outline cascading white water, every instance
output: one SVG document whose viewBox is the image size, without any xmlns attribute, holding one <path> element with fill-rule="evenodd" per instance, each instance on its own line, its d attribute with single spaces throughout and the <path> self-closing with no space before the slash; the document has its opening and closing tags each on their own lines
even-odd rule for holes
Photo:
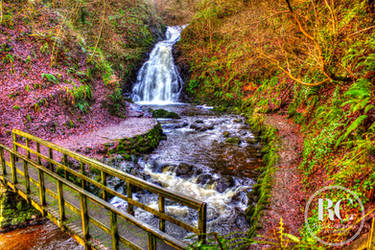
<svg viewBox="0 0 375 250">
<path fill-rule="evenodd" d="M 142 104 L 168 104 L 177 102 L 182 88 L 183 83 L 173 59 L 173 54 L 172 52 L 174 44 L 180 39 L 181 32 L 185 26 L 172 26 L 167 27 L 166 36 L 166 40 L 157 43 L 151 53 L 149 59 L 142 67 L 138 73 L 137 81 L 133 89 L 132 99 L 136 102 Z"/>
</svg>

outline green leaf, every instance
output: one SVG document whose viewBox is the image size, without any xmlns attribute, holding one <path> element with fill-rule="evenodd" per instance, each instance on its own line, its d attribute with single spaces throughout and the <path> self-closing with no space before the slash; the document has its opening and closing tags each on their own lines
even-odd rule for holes
<svg viewBox="0 0 375 250">
<path fill-rule="evenodd" d="M 294 242 L 299 243 L 300 241 L 301 240 L 297 237 L 293 235 L 286 233 L 282 234 L 287 237 L 293 241 Z"/>
<path fill-rule="evenodd" d="M 363 115 L 359 117 L 349 126 L 344 135 L 341 136 L 336 143 L 335 145 L 336 149 L 340 143 L 348 137 L 350 133 L 359 127 L 362 123 L 368 116 L 367 115 Z"/>
</svg>

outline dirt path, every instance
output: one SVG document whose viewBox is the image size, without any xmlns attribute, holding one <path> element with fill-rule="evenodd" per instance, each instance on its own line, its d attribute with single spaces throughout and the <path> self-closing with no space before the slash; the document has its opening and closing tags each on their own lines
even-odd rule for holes
<svg viewBox="0 0 375 250">
<path fill-rule="evenodd" d="M 278 129 L 278 134 L 281 140 L 281 147 L 279 153 L 280 158 L 279 162 L 275 167 L 274 181 L 271 193 L 271 200 L 268 209 L 266 210 L 262 221 L 260 223 L 264 226 L 260 232 L 263 235 L 272 237 L 273 233 L 273 230 L 279 227 L 280 218 L 282 218 L 287 232 L 295 235 L 299 235 L 298 229 L 304 224 L 303 212 L 303 208 L 305 204 L 306 195 L 304 193 L 303 188 L 301 183 L 302 175 L 298 168 L 301 158 L 301 153 L 303 149 L 303 139 L 299 132 L 299 127 L 282 115 L 274 114 L 266 117 L 266 124 L 270 125 Z"/>
<path fill-rule="evenodd" d="M 124 120 L 119 123 L 106 126 L 98 129 L 94 131 L 83 134 L 71 136 L 66 139 L 62 140 L 55 140 L 54 143 L 71 150 L 85 153 L 86 148 L 95 148 L 99 146 L 103 145 L 107 143 L 113 143 L 120 139 L 129 138 L 139 135 L 145 134 L 153 128 L 157 123 L 156 119 L 143 117 L 141 118 L 136 117 L 132 117 Z"/>
</svg>

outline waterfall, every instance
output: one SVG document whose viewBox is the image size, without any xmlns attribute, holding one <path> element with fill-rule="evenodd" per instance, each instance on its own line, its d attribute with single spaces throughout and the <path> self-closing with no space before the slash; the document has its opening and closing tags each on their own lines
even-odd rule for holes
<svg viewBox="0 0 375 250">
<path fill-rule="evenodd" d="M 185 26 L 169 26 L 166 31 L 166 40 L 158 42 L 153 49 L 148 60 L 141 68 L 138 73 L 136 84 L 134 85 L 132 97 L 135 102 L 142 104 L 168 104 L 177 102 L 182 88 L 183 83 L 176 66 L 174 63 L 172 50 L 174 45 L 180 38 L 181 32 Z"/>
</svg>

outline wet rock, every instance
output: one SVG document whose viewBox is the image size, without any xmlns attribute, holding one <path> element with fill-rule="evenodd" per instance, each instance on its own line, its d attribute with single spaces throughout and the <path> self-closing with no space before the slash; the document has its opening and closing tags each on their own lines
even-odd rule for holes
<svg viewBox="0 0 375 250">
<path fill-rule="evenodd" d="M 170 112 L 166 110 L 162 109 L 156 109 L 158 110 L 153 110 L 152 113 L 153 117 L 156 118 L 164 118 L 179 119 L 181 118 L 178 114 L 174 112 Z"/>
<path fill-rule="evenodd" d="M 121 155 L 117 154 L 113 156 L 107 159 L 106 158 L 105 164 L 107 164 L 111 166 L 119 166 L 120 164 L 124 159 Z"/>
<path fill-rule="evenodd" d="M 174 172 L 177 167 L 177 166 L 169 164 L 165 164 L 162 169 L 162 172 L 167 172 L 165 171 Z"/>
<path fill-rule="evenodd" d="M 256 142 L 255 138 L 248 137 L 244 140 L 248 143 L 251 144 L 255 144 Z"/>
<path fill-rule="evenodd" d="M 195 123 L 197 122 L 193 123 L 190 125 L 190 128 L 197 130 L 198 130 L 204 127 L 204 124 L 202 123 Z"/>
<path fill-rule="evenodd" d="M 215 188 L 218 192 L 222 193 L 227 189 L 234 186 L 234 180 L 232 176 L 222 176 L 217 182 Z"/>
<path fill-rule="evenodd" d="M 240 135 L 242 136 L 246 136 L 248 132 L 246 130 L 242 130 L 241 132 L 240 130 Z"/>
<path fill-rule="evenodd" d="M 244 215 L 240 215 L 238 216 L 237 216 L 236 220 L 236 224 L 238 227 L 239 228 L 248 227 L 249 225 L 249 224 L 245 216 Z"/>
<path fill-rule="evenodd" d="M 199 123 L 194 123 L 190 125 L 190 128 L 195 130 L 199 132 L 203 132 L 205 131 L 214 129 L 214 125 L 213 124 L 207 125 L 206 125 Z"/>
<path fill-rule="evenodd" d="M 235 145 L 239 145 L 241 141 L 239 137 L 230 137 L 226 139 L 225 142 L 231 144 Z"/>
<path fill-rule="evenodd" d="M 211 130 L 214 129 L 214 125 L 212 124 L 210 124 L 206 126 L 207 130 Z"/>
<path fill-rule="evenodd" d="M 240 118 L 236 119 L 234 119 L 233 122 L 237 123 L 241 123 L 244 121 Z"/>
<path fill-rule="evenodd" d="M 186 122 L 182 123 L 174 124 L 163 124 L 162 127 L 166 129 L 177 129 L 182 128 L 188 126 L 188 123 Z"/>
<path fill-rule="evenodd" d="M 210 174 L 201 174 L 203 175 L 199 175 L 197 179 L 197 183 L 203 185 L 207 184 L 211 179 L 212 178 Z"/>
<path fill-rule="evenodd" d="M 236 194 L 232 196 L 231 202 L 240 202 L 242 199 L 242 195 L 241 194 L 243 193 L 239 192 L 237 193 Z"/>
<path fill-rule="evenodd" d="M 252 191 L 250 193 L 249 191 L 247 195 L 249 202 L 256 203 L 258 201 L 258 197 L 256 193 L 257 192 Z"/>
<path fill-rule="evenodd" d="M 203 124 L 205 122 L 202 120 L 196 120 L 195 123 Z"/>
<path fill-rule="evenodd" d="M 230 136 L 230 132 L 228 131 L 224 131 L 223 134 L 224 137 L 227 138 Z"/>
<path fill-rule="evenodd" d="M 184 163 L 180 163 L 177 168 L 176 171 L 176 176 L 191 176 L 193 173 L 193 168 L 195 168 L 191 165 Z"/>
<path fill-rule="evenodd" d="M 166 167 L 170 166 L 169 164 L 158 161 L 153 161 L 152 164 L 152 171 L 158 173 L 164 172 L 163 171 Z"/>
</svg>

